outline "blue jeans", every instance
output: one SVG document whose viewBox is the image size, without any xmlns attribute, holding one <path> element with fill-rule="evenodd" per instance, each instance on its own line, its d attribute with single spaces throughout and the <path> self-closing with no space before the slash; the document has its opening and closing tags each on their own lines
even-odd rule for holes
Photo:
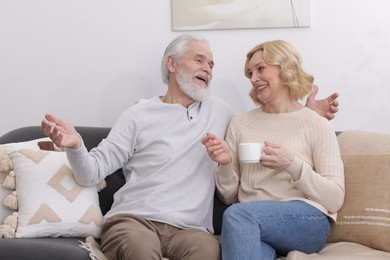
<svg viewBox="0 0 390 260">
<path fill-rule="evenodd" d="M 318 252 L 324 245 L 330 232 L 330 224 L 326 215 L 313 206 L 301 201 L 255 201 L 253 202 L 245 202 L 232 205 L 224 212 L 221 237 L 222 255 L 222 260 L 262 260 L 275 259 L 280 256 L 285 256 L 289 251 L 296 250 L 307 253 L 311 253 Z"/>
</svg>

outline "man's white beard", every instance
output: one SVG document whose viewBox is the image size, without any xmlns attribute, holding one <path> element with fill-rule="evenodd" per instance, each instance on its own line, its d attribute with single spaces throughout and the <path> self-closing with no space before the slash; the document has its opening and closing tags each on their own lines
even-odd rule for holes
<svg viewBox="0 0 390 260">
<path fill-rule="evenodd" d="M 197 86 L 193 81 L 193 76 L 197 75 L 191 75 L 188 73 L 180 66 L 177 71 L 176 78 L 176 79 L 181 90 L 187 95 L 191 98 L 196 101 L 203 101 L 207 99 L 209 97 L 210 93 L 210 80 L 208 80 L 208 83 L 206 87 Z"/>
</svg>

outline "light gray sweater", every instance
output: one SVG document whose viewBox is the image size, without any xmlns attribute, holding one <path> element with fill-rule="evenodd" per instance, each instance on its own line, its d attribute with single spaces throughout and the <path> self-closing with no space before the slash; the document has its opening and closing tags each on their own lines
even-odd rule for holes
<svg viewBox="0 0 390 260">
<path fill-rule="evenodd" d="M 67 149 L 67 155 L 77 181 L 82 185 L 88 186 L 94 185 L 118 169 L 122 167 L 127 183 L 115 194 L 112 209 L 104 216 L 107 218 L 119 213 L 131 213 L 151 220 L 169 224 L 181 228 L 195 228 L 213 233 L 212 221 L 213 199 L 215 184 L 213 173 L 217 166 L 209 157 L 201 141 L 208 131 L 220 136 L 224 136 L 230 120 L 235 114 L 232 108 L 219 99 L 212 97 L 207 101 L 194 103 L 188 109 L 178 104 L 167 104 L 162 102 L 158 96 L 150 99 L 141 99 L 134 105 L 125 111 L 117 120 L 106 139 L 88 153 L 84 145 L 79 150 Z"/>
</svg>

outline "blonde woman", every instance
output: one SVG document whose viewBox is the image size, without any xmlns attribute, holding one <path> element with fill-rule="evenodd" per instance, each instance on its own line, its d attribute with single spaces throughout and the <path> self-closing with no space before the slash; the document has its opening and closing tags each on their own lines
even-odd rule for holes
<svg viewBox="0 0 390 260">
<path fill-rule="evenodd" d="M 245 68 L 245 75 L 249 78 L 252 85 L 250 96 L 259 107 L 232 119 L 226 135 L 226 142 L 210 132 L 202 141 L 206 147 L 210 157 L 220 165 L 217 170 L 215 176 L 218 195 L 226 204 L 233 204 L 224 213 L 221 239 L 223 260 L 274 259 L 296 249 L 308 253 L 318 252 L 326 242 L 330 229 L 329 221 L 333 221 L 344 200 L 344 173 L 338 145 L 333 127 L 327 120 L 298 102 L 312 90 L 314 78 L 303 70 L 300 55 L 292 45 L 282 40 L 276 40 L 259 44 L 248 53 Z M 260 142 L 265 144 L 259 163 L 245 164 L 238 161 L 238 144 L 249 142 Z"/>
</svg>

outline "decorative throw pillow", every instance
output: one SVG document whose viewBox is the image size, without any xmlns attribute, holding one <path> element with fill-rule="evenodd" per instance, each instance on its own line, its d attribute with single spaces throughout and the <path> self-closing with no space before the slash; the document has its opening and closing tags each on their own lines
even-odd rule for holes
<svg viewBox="0 0 390 260">
<path fill-rule="evenodd" d="M 13 149 L 11 148 L 7 150 L 12 160 L 16 179 L 16 190 L 18 198 L 19 210 L 19 217 L 16 238 L 59 237 L 85 237 L 90 235 L 99 238 L 103 217 L 99 207 L 98 192 L 98 186 L 88 187 L 83 187 L 77 184 L 74 177 L 65 153 L 56 151 L 36 151 L 29 149 Z"/>
<path fill-rule="evenodd" d="M 390 185 L 390 135 L 372 133 L 357 131 L 345 131 L 338 138 L 342 157 L 344 165 L 345 179 L 345 190 L 346 194 L 343 206 L 338 213 L 337 219 L 337 223 L 332 224 L 332 230 L 328 242 L 338 242 L 342 241 L 358 243 L 373 248 L 385 251 L 390 252 L 390 193 L 389 189 Z"/>
<path fill-rule="evenodd" d="M 346 195 L 344 204 L 338 214 L 337 223 L 333 225 L 330 237 L 328 242 L 337 242 L 342 241 L 353 242 L 385 251 L 390 252 L 390 193 L 389 189 L 390 185 L 390 154 L 382 155 L 351 155 L 343 156 L 345 171 Z"/>
<path fill-rule="evenodd" d="M 0 224 L 3 224 L 4 219 L 8 216 L 12 214 L 14 210 L 10 209 L 11 208 L 5 206 L 3 202 L 4 202 L 5 198 L 11 194 L 14 189 L 10 189 L 8 185 L 4 182 L 9 175 L 10 171 L 12 171 L 12 160 L 11 162 L 9 156 L 6 152 L 6 147 L 23 148 L 36 150 L 40 150 L 39 149 L 38 143 L 42 141 L 45 142 L 51 140 L 46 137 L 45 138 L 41 138 L 34 140 L 24 142 L 12 143 L 0 145 Z"/>
<path fill-rule="evenodd" d="M 13 213 L 13 210 L 5 206 L 3 202 L 4 202 L 5 198 L 10 195 L 12 191 L 4 188 L 1 185 L 0 187 L 0 225 L 3 224 L 5 218 Z M 0 182 L 1 184 L 3 179 L 4 181 L 5 175 L 6 174 L 0 173 Z"/>
<path fill-rule="evenodd" d="M 12 191 L 12 190 L 5 188 L 2 184 L 8 175 L 10 170 L 9 168 L 9 164 L 7 163 L 6 162 L 8 156 L 5 152 L 4 148 L 0 147 L 0 224 L 2 224 L 4 219 L 11 214 L 12 214 L 12 210 L 4 205 L 3 201 Z"/>
</svg>

